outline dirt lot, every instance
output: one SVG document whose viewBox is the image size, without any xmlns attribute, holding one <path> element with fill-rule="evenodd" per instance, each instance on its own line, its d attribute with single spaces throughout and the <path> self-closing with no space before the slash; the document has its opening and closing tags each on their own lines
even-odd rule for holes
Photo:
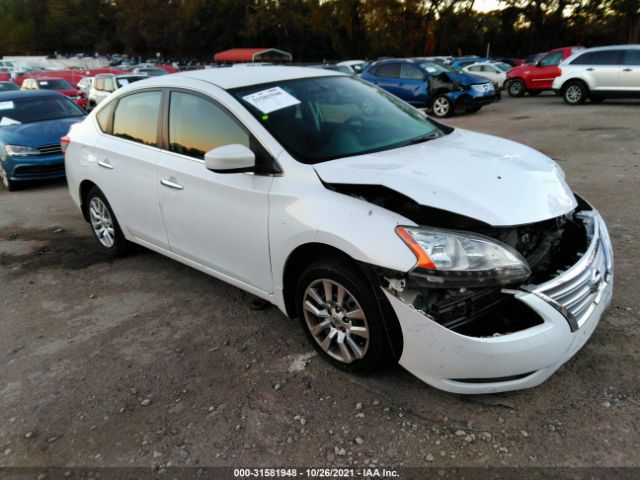
<svg viewBox="0 0 640 480">
<path fill-rule="evenodd" d="M 258 312 L 250 311 L 245 293 L 156 254 L 144 250 L 113 262 L 102 257 L 85 223 L 68 196 L 65 183 L 38 185 L 10 194 L 0 191 L 0 466 L 146 466 L 157 465 L 260 466 L 329 465 L 427 466 L 640 466 L 639 366 L 640 362 L 640 259 L 640 103 L 606 102 L 602 105 L 566 106 L 559 97 L 543 96 L 536 98 L 506 99 L 475 114 L 449 119 L 449 124 L 508 137 L 536 148 L 556 159 L 566 172 L 570 185 L 598 206 L 610 226 L 616 255 L 616 291 L 612 306 L 587 346 L 543 385 L 527 391 L 468 398 L 440 392 L 420 382 L 397 366 L 364 378 L 340 373 L 316 357 L 298 325 L 273 308 Z"/>
</svg>

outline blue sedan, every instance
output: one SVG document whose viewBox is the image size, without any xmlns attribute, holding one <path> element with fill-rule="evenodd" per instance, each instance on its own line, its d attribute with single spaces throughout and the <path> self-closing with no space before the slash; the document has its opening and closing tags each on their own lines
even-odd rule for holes
<svg viewBox="0 0 640 480">
<path fill-rule="evenodd" d="M 86 113 L 65 96 L 53 91 L 40 90 L 42 91 L 21 91 L 0 93 L 0 179 L 7 190 L 11 190 L 20 182 L 59 178 L 65 176 L 64 159 L 60 144 L 60 138 L 66 134 L 72 124 L 82 121 Z"/>
</svg>

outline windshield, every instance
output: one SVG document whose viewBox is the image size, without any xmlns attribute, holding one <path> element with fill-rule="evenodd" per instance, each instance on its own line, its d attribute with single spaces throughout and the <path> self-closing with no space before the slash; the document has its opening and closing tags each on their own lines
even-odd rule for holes
<svg viewBox="0 0 640 480">
<path fill-rule="evenodd" d="M 52 90 L 70 90 L 74 88 L 65 80 L 59 79 L 61 80 L 38 80 L 38 84 L 41 89 Z"/>
<path fill-rule="evenodd" d="M 230 92 L 287 150 L 290 154 L 301 162 L 313 164 L 337 158 L 359 155 L 398 147 L 440 136 L 444 133 L 417 110 L 382 90 L 354 77 L 338 76 L 300 79 L 235 89 Z"/>
<path fill-rule="evenodd" d="M 19 88 L 15 83 L 11 82 L 0 82 L 0 91 L 6 91 L 19 90 Z"/>
<path fill-rule="evenodd" d="M 12 125 L 81 116 L 85 114 L 83 110 L 65 97 L 61 96 L 49 96 L 45 97 L 39 97 L 23 98 L 11 100 L 4 100 L 0 99 L 0 126 L 4 127 Z"/>
<path fill-rule="evenodd" d="M 420 62 L 419 64 L 421 68 L 432 76 L 436 76 L 442 73 L 451 71 L 454 69 L 450 66 L 446 66 L 440 63 L 428 61 L 429 62 Z"/>
</svg>

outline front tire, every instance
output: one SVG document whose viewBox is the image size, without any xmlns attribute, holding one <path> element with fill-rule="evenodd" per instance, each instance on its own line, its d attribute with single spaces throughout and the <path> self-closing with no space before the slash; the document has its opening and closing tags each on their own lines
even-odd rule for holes
<svg viewBox="0 0 640 480">
<path fill-rule="evenodd" d="M 435 97 L 431 105 L 431 109 L 434 116 L 441 118 L 449 117 L 453 112 L 453 105 L 451 101 L 446 94 L 441 94 Z"/>
<path fill-rule="evenodd" d="M 93 233 L 103 251 L 110 256 L 116 257 L 122 255 L 128 251 L 129 244 L 123 234 L 118 222 L 112 209 L 104 194 L 98 187 L 94 186 L 89 191 L 86 196 L 85 203 L 87 210 L 87 215 Z"/>
<path fill-rule="evenodd" d="M 370 372 L 379 367 L 389 352 L 389 346 L 386 338 L 381 309 L 370 286 L 361 272 L 349 262 L 339 258 L 326 257 L 311 264 L 301 274 L 296 295 L 296 304 L 298 308 L 298 317 L 307 336 L 318 353 L 336 367 L 351 372 Z"/>
<path fill-rule="evenodd" d="M 580 81 L 570 81 L 563 86 L 562 91 L 563 98 L 566 103 L 570 105 L 576 105 L 583 104 L 588 97 L 588 89 L 584 83 Z"/>
<path fill-rule="evenodd" d="M 10 192 L 15 190 L 16 189 L 15 184 L 9 177 L 1 162 L 0 163 L 0 180 L 3 186 L 6 190 Z"/>
<path fill-rule="evenodd" d="M 515 79 L 510 81 L 507 88 L 508 94 L 512 97 L 523 97 L 526 91 L 526 86 L 523 80 L 519 79 Z"/>
</svg>

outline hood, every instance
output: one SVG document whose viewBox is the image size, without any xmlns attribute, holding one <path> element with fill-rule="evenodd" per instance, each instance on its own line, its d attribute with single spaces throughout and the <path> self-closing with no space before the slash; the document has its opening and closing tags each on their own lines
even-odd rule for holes
<svg viewBox="0 0 640 480">
<path fill-rule="evenodd" d="M 474 74 L 457 72 L 451 71 L 453 72 L 445 72 L 451 81 L 462 86 L 469 86 L 475 84 L 482 84 L 491 82 L 489 79 Z"/>
<path fill-rule="evenodd" d="M 494 226 L 512 226 L 537 222 L 567 214 L 577 206 L 574 195 L 564 180 L 564 174 L 556 163 L 544 155 L 528 147 L 505 139 L 458 129 L 446 136 L 420 144 L 376 153 L 330 161 L 314 165 L 317 174 L 326 183 L 339 184 L 381 185 L 396 191 L 423 205 L 467 216 Z"/>
<path fill-rule="evenodd" d="M 62 90 L 58 90 L 58 91 L 66 96 L 71 97 L 79 96 L 80 94 L 81 93 L 77 90 L 75 89 L 66 89 Z"/>
<path fill-rule="evenodd" d="M 83 121 L 83 116 L 52 120 L 0 127 L 0 141 L 5 144 L 13 145 L 34 146 L 47 145 L 59 143 L 61 137 L 68 133 L 71 125 Z"/>
</svg>

